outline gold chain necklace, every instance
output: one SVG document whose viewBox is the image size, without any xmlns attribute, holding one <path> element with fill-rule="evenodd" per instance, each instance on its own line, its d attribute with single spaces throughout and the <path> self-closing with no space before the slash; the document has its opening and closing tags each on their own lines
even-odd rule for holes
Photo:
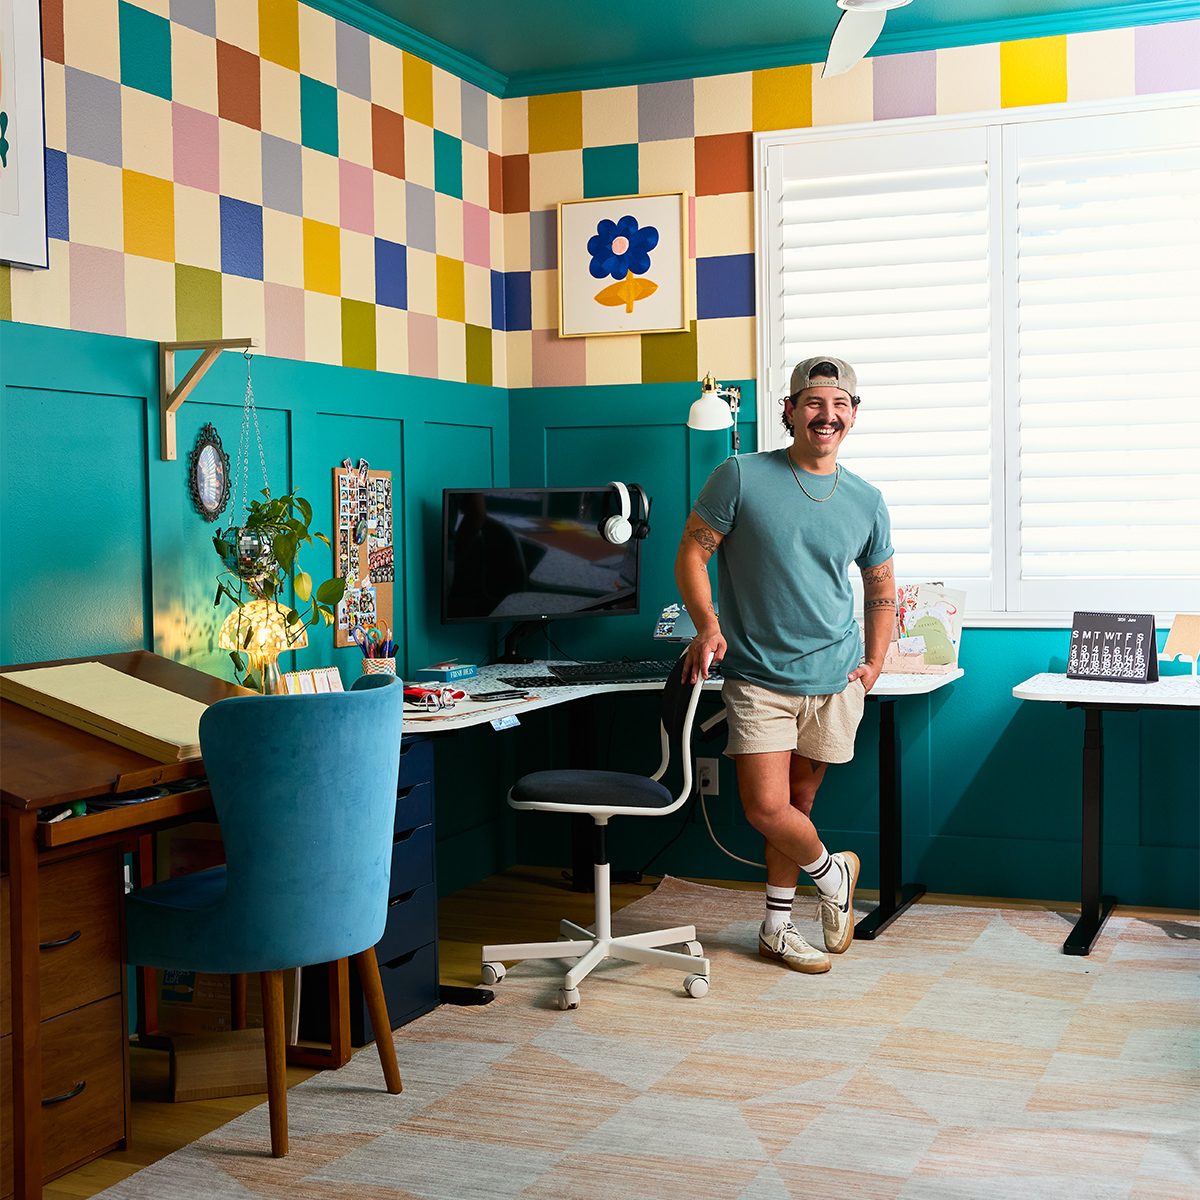
<svg viewBox="0 0 1200 1200">
<path fill-rule="evenodd" d="M 824 503 L 831 499 L 837 489 L 840 478 L 840 465 L 835 465 L 835 481 L 829 493 L 823 497 L 817 497 L 807 491 L 797 472 L 789 451 L 785 450 L 785 455 L 794 478 L 802 491 L 810 500 L 819 503 Z"/>
</svg>

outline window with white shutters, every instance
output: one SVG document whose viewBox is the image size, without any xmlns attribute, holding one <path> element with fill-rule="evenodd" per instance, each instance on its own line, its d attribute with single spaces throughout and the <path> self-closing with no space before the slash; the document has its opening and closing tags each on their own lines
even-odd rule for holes
<svg viewBox="0 0 1200 1200">
<path fill-rule="evenodd" d="M 1167 100 L 1132 111 L 1061 115 L 1063 108 L 862 128 L 759 135 L 760 449 L 784 445 L 779 406 L 795 361 L 825 351 L 855 365 L 864 403 L 838 459 L 882 489 L 892 515 L 898 578 L 941 580 L 966 591 L 973 618 L 1068 617 L 1074 608 L 1122 608 L 1168 614 L 1200 603 L 1200 104 Z"/>
</svg>

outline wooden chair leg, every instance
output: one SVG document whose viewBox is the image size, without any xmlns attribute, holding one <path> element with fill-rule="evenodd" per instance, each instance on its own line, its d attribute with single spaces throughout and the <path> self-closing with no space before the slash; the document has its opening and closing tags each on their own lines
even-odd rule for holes
<svg viewBox="0 0 1200 1200">
<path fill-rule="evenodd" d="M 284 1157 L 288 1151 L 287 1098 L 286 1075 L 286 1044 L 283 997 L 283 976 L 280 970 L 260 973 L 264 1027 L 269 1114 L 272 1157 Z"/>
<path fill-rule="evenodd" d="M 396 1057 L 388 1013 L 374 946 L 353 956 L 365 999 L 367 1004 L 375 1039 L 388 1092 L 394 1094 L 402 1092 L 402 1081 Z"/>
<path fill-rule="evenodd" d="M 233 1030 L 244 1030 L 247 1026 L 247 976 L 243 974 L 235 974 L 231 977 L 231 1025 Z"/>
</svg>

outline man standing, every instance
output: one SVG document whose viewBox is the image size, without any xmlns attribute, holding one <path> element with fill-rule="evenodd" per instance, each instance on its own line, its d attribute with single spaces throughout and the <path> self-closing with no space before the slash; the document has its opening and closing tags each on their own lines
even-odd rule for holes
<svg viewBox="0 0 1200 1200">
<path fill-rule="evenodd" d="M 783 422 L 793 442 L 785 449 L 731 457 L 712 473 L 689 515 L 676 559 L 676 581 L 698 632 L 688 649 L 685 676 L 689 682 L 706 673 L 707 661 L 722 661 L 729 736 L 726 754 L 735 760 L 740 797 L 748 821 L 764 836 L 767 871 L 766 916 L 759 935 L 759 954 L 807 974 L 829 970 L 830 955 L 805 942 L 790 921 L 800 869 L 816 884 L 826 951 L 844 953 L 853 938 L 853 898 L 860 862 L 850 850 L 829 855 L 809 815 L 828 764 L 849 762 L 866 697 L 878 678 L 894 624 L 895 598 L 889 516 L 880 491 L 836 463 L 839 447 L 855 421 L 859 400 L 854 369 L 841 359 L 820 355 L 797 364 L 783 406 Z M 865 656 L 854 612 L 849 569 L 852 562 L 861 570 L 865 599 Z M 717 548 L 722 618 L 715 612 L 706 564 Z"/>
</svg>

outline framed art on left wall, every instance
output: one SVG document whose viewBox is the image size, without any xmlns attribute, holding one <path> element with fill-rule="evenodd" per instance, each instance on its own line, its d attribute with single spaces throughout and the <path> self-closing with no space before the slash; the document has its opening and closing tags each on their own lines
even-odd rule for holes
<svg viewBox="0 0 1200 1200">
<path fill-rule="evenodd" d="M 0 261 L 27 267 L 48 267 L 44 160 L 45 154 L 43 76 L 39 0 L 0 0 Z"/>
</svg>

